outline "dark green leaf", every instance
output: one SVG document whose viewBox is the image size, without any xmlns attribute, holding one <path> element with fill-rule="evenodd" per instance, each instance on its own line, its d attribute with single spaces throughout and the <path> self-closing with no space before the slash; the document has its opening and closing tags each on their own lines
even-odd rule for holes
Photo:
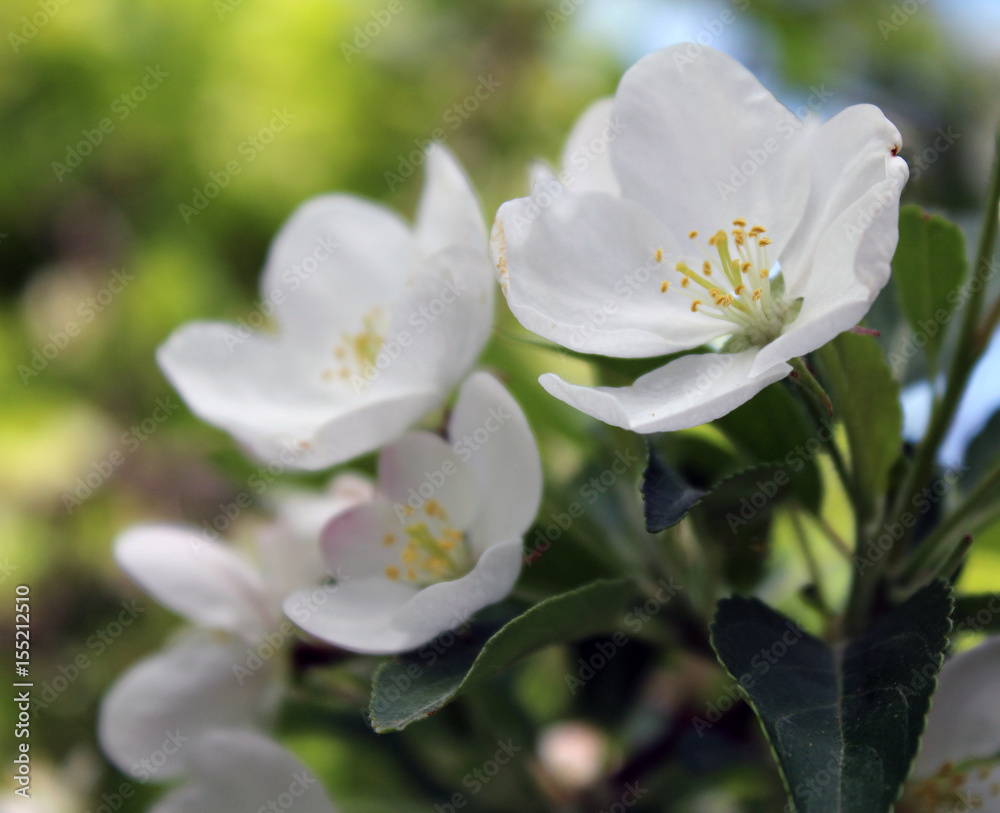
<svg viewBox="0 0 1000 813">
<path fill-rule="evenodd" d="M 986 633 L 995 634 L 1000 633 L 1000 593 L 989 593 L 957 596 L 955 600 L 954 620 L 956 633 Z"/>
<path fill-rule="evenodd" d="M 399 730 L 435 712 L 464 691 L 498 674 L 522 657 L 547 645 L 590 636 L 616 629 L 636 588 L 629 579 L 599 581 L 541 602 L 500 628 L 488 625 L 473 626 L 467 634 L 447 634 L 417 651 L 382 664 L 374 676 L 369 713 L 372 726 L 378 733 Z"/>
<path fill-rule="evenodd" d="M 937 215 L 930 216 L 917 205 L 903 207 L 900 213 L 899 241 L 892 268 L 899 304 L 915 335 L 922 337 L 923 348 L 932 364 L 936 361 L 945 333 L 957 300 L 950 301 L 948 295 L 962 284 L 967 272 L 967 266 L 964 237 L 958 226 Z"/>
<path fill-rule="evenodd" d="M 980 432 L 969 443 L 965 453 L 964 465 L 968 467 L 963 475 L 960 488 L 966 493 L 972 490 L 994 466 L 1000 463 L 1000 411 L 996 411 L 991 417 Z"/>
<path fill-rule="evenodd" d="M 866 519 L 871 517 L 888 484 L 888 473 L 900 455 L 902 447 L 902 412 L 898 386 L 876 341 L 871 336 L 843 333 L 814 356 L 822 369 L 824 383 L 834 403 L 835 415 L 845 424 L 851 455 L 851 471 L 855 486 L 854 498 L 858 509 Z"/>
<path fill-rule="evenodd" d="M 817 460 L 820 442 L 830 429 L 814 426 L 802 405 L 791 393 L 785 384 L 777 383 L 766 388 L 750 401 L 714 422 L 714 426 L 722 430 L 736 447 L 748 457 L 748 463 L 774 463 L 783 467 L 794 482 L 794 491 L 805 506 L 817 511 L 823 494 Z"/>
<path fill-rule="evenodd" d="M 665 462 L 655 448 L 650 443 L 647 469 L 643 475 L 642 490 L 647 532 L 657 533 L 680 522 L 691 508 L 703 497 L 706 492 L 691 486 Z"/>
<path fill-rule="evenodd" d="M 886 813 L 897 799 L 916 754 L 951 627 L 952 597 L 945 582 L 936 580 L 877 622 L 863 635 L 846 646 L 831 647 L 757 599 L 737 597 L 721 600 L 712 627 L 712 641 L 721 662 L 746 693 L 770 741 L 796 813 Z"/>
</svg>

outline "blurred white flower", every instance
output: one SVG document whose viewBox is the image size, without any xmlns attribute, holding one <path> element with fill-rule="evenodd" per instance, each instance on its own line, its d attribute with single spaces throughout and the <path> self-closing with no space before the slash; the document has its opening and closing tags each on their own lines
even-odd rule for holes
<svg viewBox="0 0 1000 813">
<path fill-rule="evenodd" d="M 463 171 L 446 148 L 434 144 L 427 153 L 427 177 L 413 228 L 385 207 L 347 195 L 328 195 L 307 201 L 290 217 L 271 247 L 261 281 L 261 299 L 247 319 L 236 325 L 202 321 L 180 327 L 158 350 L 159 365 L 195 414 L 228 432 L 260 458 L 297 469 L 318 470 L 353 458 L 397 439 L 443 399 L 473 365 L 488 338 L 492 322 L 494 287 L 487 253 L 485 228 L 474 192 Z M 253 330 L 271 319 L 273 331 Z"/>
<path fill-rule="evenodd" d="M 949 660 L 941 670 L 921 746 L 903 797 L 896 807 L 897 813 L 938 813 L 974 810 L 978 813 L 1000 813 L 1000 636 L 995 636 Z"/>
<path fill-rule="evenodd" d="M 336 813 L 335 808 L 317 778 L 290 752 L 274 741 L 251 730 L 212 730 L 201 735 L 191 743 L 185 757 L 186 783 L 166 796 L 151 808 L 151 813 L 249 813 L 253 811 L 284 810 L 294 809 L 298 813 Z"/>
<path fill-rule="evenodd" d="M 507 596 L 521 572 L 522 536 L 535 517 L 541 497 L 542 477 L 538 448 L 522 411 L 502 385 L 487 373 L 475 373 L 463 384 L 449 422 L 447 441 L 429 432 L 412 432 L 380 453 L 378 499 L 345 511 L 325 528 L 322 550 L 327 568 L 341 576 L 341 582 L 327 589 L 327 600 L 316 603 L 308 592 L 290 596 L 284 603 L 285 613 L 308 633 L 346 649 L 363 653 L 392 653 L 410 650 L 465 622 L 478 610 Z"/>
<path fill-rule="evenodd" d="M 106 755 L 124 772 L 141 781 L 167 779 L 181 773 L 185 745 L 206 728 L 265 725 L 281 696 L 281 658 L 274 658 L 295 635 L 295 628 L 281 614 L 281 601 L 290 591 L 320 584 L 326 573 L 317 549 L 323 524 L 352 506 L 373 498 L 371 482 L 347 473 L 334 479 L 325 494 L 288 494 L 278 507 L 276 520 L 254 534 L 260 566 L 229 545 L 207 540 L 201 530 L 166 524 L 140 525 L 123 532 L 116 541 L 114 553 L 122 569 L 154 598 L 201 629 L 132 666 L 109 690 L 102 701 L 98 726 L 100 742 Z"/>
<path fill-rule="evenodd" d="M 491 238 L 491 251 L 503 292 L 514 315 L 527 329 L 576 351 L 623 358 L 652 357 L 690 350 L 729 337 L 723 353 L 685 355 L 621 388 L 576 386 L 551 373 L 539 379 L 549 393 L 597 419 L 642 433 L 677 430 L 719 418 L 792 370 L 787 361 L 817 348 L 857 324 L 887 281 L 898 236 L 898 200 L 909 171 L 899 156 L 900 134 L 875 106 L 853 105 L 823 124 L 798 119 L 736 61 L 706 46 L 693 58 L 681 44 L 645 56 L 624 75 L 614 99 L 602 100 L 585 113 L 570 136 L 559 177 L 540 171 L 531 196 L 507 202 L 498 211 Z"/>
</svg>

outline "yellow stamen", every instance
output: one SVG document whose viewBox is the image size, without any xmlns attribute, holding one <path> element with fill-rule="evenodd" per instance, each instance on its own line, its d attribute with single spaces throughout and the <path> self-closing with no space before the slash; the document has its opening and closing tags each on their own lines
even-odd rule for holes
<svg viewBox="0 0 1000 813">
<path fill-rule="evenodd" d="M 756 302 L 760 300 L 762 291 L 762 289 L 758 288 L 753 291 L 752 297 L 752 301 Z"/>
<path fill-rule="evenodd" d="M 400 558 L 404 564 L 411 564 L 415 563 L 419 555 L 412 541 L 403 552 Z"/>
<path fill-rule="evenodd" d="M 385 567 L 385 576 L 391 580 L 395 581 L 399 579 L 400 572 L 398 567 L 391 565 Z"/>
<path fill-rule="evenodd" d="M 416 571 L 412 568 L 408 568 L 406 572 L 406 576 L 409 581 L 416 581 Z"/>
<path fill-rule="evenodd" d="M 437 517 L 443 520 L 447 520 L 447 513 L 443 507 L 435 500 L 432 499 L 427 501 L 424 507 L 424 511 L 428 516 Z"/>
<path fill-rule="evenodd" d="M 735 242 L 738 247 L 744 245 L 745 241 L 745 233 L 741 230 L 735 230 L 732 232 L 735 239 Z"/>
<path fill-rule="evenodd" d="M 747 223 L 746 219 L 741 218 L 738 218 L 731 222 L 736 226 L 743 228 L 746 227 Z"/>
<path fill-rule="evenodd" d="M 391 546 L 395 541 L 395 536 L 392 534 L 386 534 L 383 538 L 382 542 L 384 546 Z"/>
<path fill-rule="evenodd" d="M 682 279 L 681 284 L 681 286 L 685 288 L 689 286 L 690 282 L 690 279 L 686 276 Z"/>
<path fill-rule="evenodd" d="M 772 242 L 769 238 L 765 237 L 761 237 L 758 242 L 760 246 L 766 246 L 771 244 Z"/>
<path fill-rule="evenodd" d="M 690 239 L 695 239 L 698 235 L 698 231 L 696 230 L 691 230 L 688 235 Z"/>
<path fill-rule="evenodd" d="M 655 258 L 657 262 L 662 262 L 663 254 L 663 248 L 657 248 L 655 252 Z"/>
<path fill-rule="evenodd" d="M 666 293 L 669 287 L 669 281 L 663 281 L 661 284 L 660 289 L 661 293 Z"/>
<path fill-rule="evenodd" d="M 702 304 L 701 300 L 694 300 L 691 305 L 691 309 L 692 313 L 697 311 L 699 306 Z"/>
<path fill-rule="evenodd" d="M 766 269 L 762 269 L 760 272 L 760 278 L 763 279 L 768 279 L 769 277 L 769 271 Z"/>
<path fill-rule="evenodd" d="M 752 267 L 752 263 L 748 262 L 744 262 L 741 266 L 741 269 L 742 273 L 747 273 Z"/>
<path fill-rule="evenodd" d="M 763 226 L 757 225 L 751 228 L 750 231 L 751 235 L 756 236 L 765 232 L 767 230 Z"/>
<path fill-rule="evenodd" d="M 741 295 L 745 289 L 745 286 L 741 284 L 741 285 L 736 286 L 734 290 L 734 294 L 737 296 Z"/>
</svg>

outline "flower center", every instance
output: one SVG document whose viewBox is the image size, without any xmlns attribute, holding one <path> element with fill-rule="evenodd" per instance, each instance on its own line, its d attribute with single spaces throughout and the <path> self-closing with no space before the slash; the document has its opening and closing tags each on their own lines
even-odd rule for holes
<svg viewBox="0 0 1000 813">
<path fill-rule="evenodd" d="M 458 578 L 471 571 L 470 555 L 463 532 L 449 525 L 447 511 L 433 499 L 425 503 L 421 512 L 426 516 L 403 526 L 406 542 L 389 533 L 383 539 L 383 544 L 389 548 L 400 542 L 399 563 L 385 566 L 384 575 L 392 581 L 404 581 L 421 586 Z M 404 509 L 408 516 L 414 516 L 418 513 L 407 505 Z"/>
<path fill-rule="evenodd" d="M 971 775 L 982 782 L 996 776 L 997 760 L 973 759 L 959 766 L 947 762 L 932 776 L 912 785 L 908 785 L 905 793 L 896 806 L 897 813 L 959 813 L 980 808 L 986 801 L 982 796 L 963 789 Z M 991 798 L 1000 797 L 1000 782 L 992 782 L 987 788 Z"/>
<path fill-rule="evenodd" d="M 321 375 L 322 381 L 349 380 L 357 387 L 359 381 L 365 386 L 374 378 L 373 374 L 379 353 L 385 340 L 386 322 L 381 308 L 375 307 L 362 317 L 362 330 L 355 334 L 343 333 L 340 342 L 333 349 L 334 367 L 324 367 Z"/>
<path fill-rule="evenodd" d="M 721 229 L 709 238 L 700 270 L 696 271 L 683 261 L 676 264 L 675 269 L 681 276 L 678 287 L 666 279 L 661 285 L 661 293 L 667 293 L 672 287 L 691 300 L 691 311 L 734 324 L 732 334 L 741 336 L 751 345 L 765 345 L 779 336 L 785 324 L 797 315 L 782 297 L 783 285 L 779 279 L 772 283 L 768 247 L 772 241 L 765 236 L 766 228 L 758 225 L 747 229 L 747 220 L 740 218 L 734 220 L 732 233 L 736 256 L 731 252 L 728 233 Z M 663 249 L 656 249 L 656 260 L 662 261 Z M 698 231 L 691 231 L 688 236 L 694 241 L 698 236 Z"/>
</svg>

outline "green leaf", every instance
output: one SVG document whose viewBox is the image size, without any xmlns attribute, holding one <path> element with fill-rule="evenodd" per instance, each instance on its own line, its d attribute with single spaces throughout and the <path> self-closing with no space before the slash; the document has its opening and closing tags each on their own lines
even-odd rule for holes
<svg viewBox="0 0 1000 813">
<path fill-rule="evenodd" d="M 679 523 L 691 508 L 699 502 L 706 492 L 691 486 L 674 470 L 666 463 L 651 443 L 649 449 L 648 464 L 644 474 L 641 488 L 644 504 L 646 526 L 648 533 L 657 533 Z"/>
<path fill-rule="evenodd" d="M 949 301 L 949 293 L 961 285 L 967 273 L 967 265 L 964 235 L 959 227 L 940 216 L 927 214 L 918 206 L 910 205 L 900 211 L 899 241 L 892 268 L 899 304 L 914 334 L 925 338 L 924 350 L 931 364 L 935 366 L 948 324 L 958 300 Z"/>
<path fill-rule="evenodd" d="M 748 457 L 748 463 L 774 463 L 784 468 L 793 481 L 793 489 L 804 505 L 814 511 L 818 510 L 822 497 L 822 488 L 818 465 L 818 443 L 829 430 L 818 427 L 810 420 L 801 403 L 792 394 L 784 383 L 779 382 L 766 388 L 749 401 L 712 423 L 727 435 L 735 446 Z"/>
<path fill-rule="evenodd" d="M 988 593 L 986 594 L 969 594 L 956 596 L 955 600 L 954 619 L 956 633 L 986 633 L 995 634 L 1000 633 L 1000 593 Z"/>
<path fill-rule="evenodd" d="M 462 692 L 500 673 L 517 660 L 545 646 L 603 633 L 617 628 L 629 602 L 635 594 L 635 585 L 628 579 L 599 581 L 542 601 L 498 629 L 492 625 L 476 625 L 465 635 L 448 633 L 417 651 L 382 664 L 375 673 L 369 710 L 371 726 L 379 733 L 399 730 L 436 712 Z"/>
<path fill-rule="evenodd" d="M 747 694 L 771 744 L 796 813 L 887 813 L 895 802 L 915 758 L 951 629 L 952 591 L 944 581 L 935 581 L 878 621 L 864 635 L 844 646 L 833 647 L 804 631 L 792 621 L 756 599 L 737 597 L 721 600 L 712 627 L 712 642 L 720 661 Z"/>
<path fill-rule="evenodd" d="M 1000 463 L 1000 411 L 996 411 L 990 418 L 982 429 L 968 444 L 963 463 L 967 468 L 962 477 L 960 488 L 966 494 L 975 487 L 993 467 Z"/>
<path fill-rule="evenodd" d="M 824 382 L 833 401 L 836 415 L 844 423 L 850 448 L 852 477 L 855 487 L 853 496 L 858 510 L 866 518 L 872 517 L 881 498 L 887 490 L 889 472 L 902 451 L 902 411 L 899 396 L 900 386 L 893 377 L 879 346 L 872 336 L 843 333 L 813 356 L 822 369 Z"/>
</svg>

